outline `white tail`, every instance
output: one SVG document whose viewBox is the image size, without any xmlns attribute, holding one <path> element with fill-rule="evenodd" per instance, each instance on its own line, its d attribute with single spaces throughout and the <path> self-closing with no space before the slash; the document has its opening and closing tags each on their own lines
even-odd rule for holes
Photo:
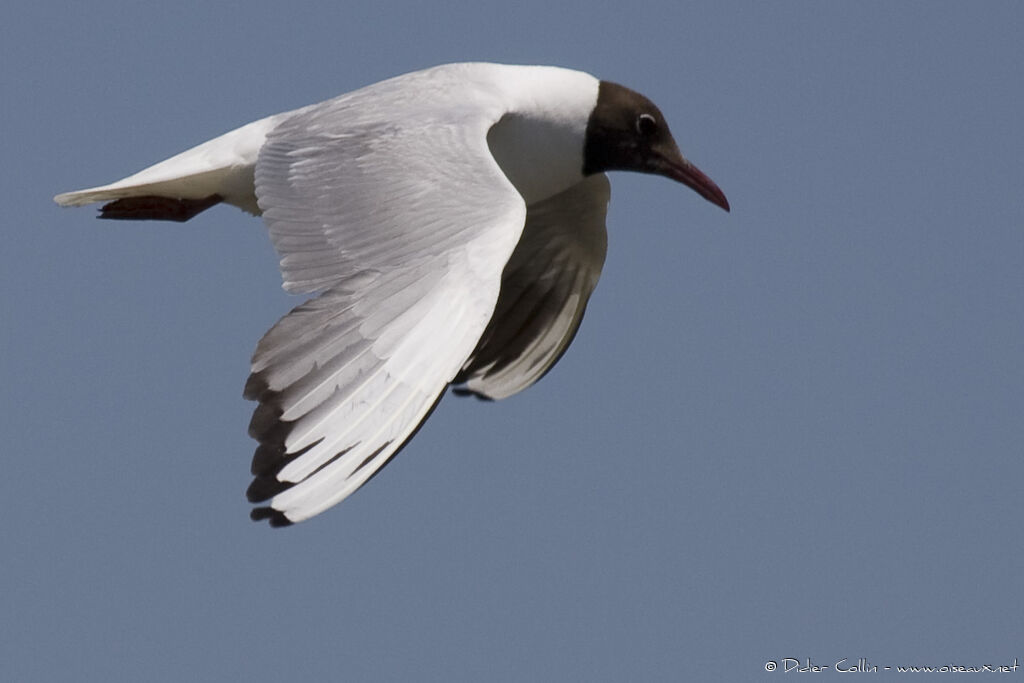
<svg viewBox="0 0 1024 683">
<path fill-rule="evenodd" d="M 286 114 L 268 117 L 246 125 L 197 146 L 121 180 L 110 184 L 56 195 L 53 201 L 62 206 L 79 206 L 98 202 L 137 197 L 156 197 L 177 200 L 205 201 L 216 194 L 222 201 L 236 206 L 253 214 L 261 213 L 256 201 L 254 185 L 254 169 L 258 153 L 268 133 Z"/>
</svg>

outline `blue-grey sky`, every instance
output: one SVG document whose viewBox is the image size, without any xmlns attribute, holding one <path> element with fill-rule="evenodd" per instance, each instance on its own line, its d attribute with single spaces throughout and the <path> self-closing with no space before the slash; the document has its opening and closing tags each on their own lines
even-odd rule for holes
<svg viewBox="0 0 1024 683">
<path fill-rule="evenodd" d="M 260 2 L 215 5 L 187 0 L 174 3 L 13 3 L 0 26 L 3 221 L 0 428 L 4 441 L 0 679 L 7 681 L 529 681 L 780 680 L 789 657 L 835 670 L 835 664 L 966 666 L 1024 664 L 1024 497 L 1024 166 L 1023 7 L 1018 3 L 418 3 Z M 114 180 L 241 124 L 417 68 L 467 59 L 570 66 L 634 87 L 660 104 L 684 152 L 726 191 L 731 215 L 663 178 L 613 173 L 608 262 L 575 344 L 539 385 L 511 399 L 490 404 L 448 396 L 412 444 L 366 489 L 312 521 L 279 531 L 251 523 L 244 495 L 253 443 L 245 433 L 252 405 L 240 398 L 251 351 L 264 330 L 300 300 L 284 294 L 263 223 L 229 207 L 218 207 L 185 224 L 95 221 L 93 210 L 56 208 L 52 194 Z"/>
</svg>

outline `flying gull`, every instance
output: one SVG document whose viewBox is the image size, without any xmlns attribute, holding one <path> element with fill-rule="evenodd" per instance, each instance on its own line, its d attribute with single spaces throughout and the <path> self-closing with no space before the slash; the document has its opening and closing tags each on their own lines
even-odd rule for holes
<svg viewBox="0 0 1024 683">
<path fill-rule="evenodd" d="M 417 431 L 447 389 L 492 400 L 510 396 L 532 385 L 556 363 L 575 335 L 603 265 L 606 249 L 605 217 L 611 189 L 605 171 L 620 170 L 656 174 L 677 180 L 728 212 L 728 201 L 716 184 L 682 156 L 659 109 L 649 99 L 629 89 L 582 72 L 553 67 L 460 62 L 394 77 L 318 104 L 257 120 L 112 184 L 58 195 L 54 200 L 65 207 L 104 202 L 99 218 L 184 221 L 221 202 L 263 217 L 278 255 L 285 291 L 318 294 L 274 324 L 256 346 L 243 396 L 257 402 L 248 432 L 259 444 L 252 459 L 251 518 L 282 527 L 311 517 L 342 501 L 377 473 Z"/>
</svg>

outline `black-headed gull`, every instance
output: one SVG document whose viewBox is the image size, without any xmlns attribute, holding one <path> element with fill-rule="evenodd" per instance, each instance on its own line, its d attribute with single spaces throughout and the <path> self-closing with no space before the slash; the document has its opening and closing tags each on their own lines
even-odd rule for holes
<svg viewBox="0 0 1024 683">
<path fill-rule="evenodd" d="M 505 398 L 530 386 L 557 362 L 577 331 L 606 256 L 605 216 L 611 190 L 605 171 L 620 170 L 659 174 L 681 182 L 724 210 L 730 209 L 722 190 L 682 156 L 659 109 L 645 96 L 582 72 L 552 67 L 465 63 L 439 66 L 389 79 L 315 105 L 255 121 L 112 184 L 55 196 L 56 203 L 70 207 L 104 200 L 100 218 L 185 220 L 222 201 L 263 216 L 277 251 L 286 291 L 321 293 L 284 316 L 257 344 L 244 396 L 257 402 L 249 432 L 259 443 L 253 458 L 249 501 L 268 504 L 252 509 L 251 518 L 282 526 L 310 518 L 343 500 L 378 472 L 412 437 L 451 383 L 457 391 L 491 399 Z"/>
</svg>

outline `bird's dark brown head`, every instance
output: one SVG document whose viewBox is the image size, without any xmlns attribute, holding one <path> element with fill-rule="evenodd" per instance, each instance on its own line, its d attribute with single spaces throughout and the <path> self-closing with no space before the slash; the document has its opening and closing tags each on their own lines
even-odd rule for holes
<svg viewBox="0 0 1024 683">
<path fill-rule="evenodd" d="M 600 81 L 597 103 L 588 121 L 585 144 L 583 173 L 587 175 L 614 170 L 632 171 L 662 175 L 685 184 L 709 201 L 729 212 L 729 204 L 724 194 L 713 181 L 682 156 L 658 107 L 646 97 L 623 86 L 606 81 Z"/>
</svg>

